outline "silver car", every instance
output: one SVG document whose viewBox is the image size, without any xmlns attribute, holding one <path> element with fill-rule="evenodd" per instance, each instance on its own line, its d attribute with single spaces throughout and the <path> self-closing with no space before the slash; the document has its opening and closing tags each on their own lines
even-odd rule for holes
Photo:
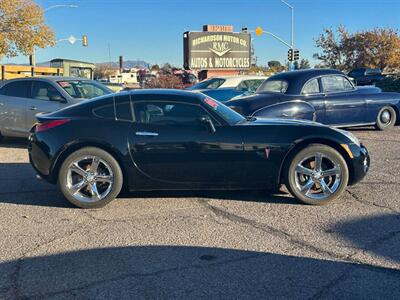
<svg viewBox="0 0 400 300">
<path fill-rule="evenodd" d="M 52 112 L 87 99 L 112 93 L 112 91 L 103 85 L 94 81 L 80 78 L 60 77 L 31 77 L 8 80 L 0 83 L 0 139 L 2 136 L 13 137 L 27 137 L 30 130 L 36 121 L 35 115 L 44 112 Z"/>
</svg>

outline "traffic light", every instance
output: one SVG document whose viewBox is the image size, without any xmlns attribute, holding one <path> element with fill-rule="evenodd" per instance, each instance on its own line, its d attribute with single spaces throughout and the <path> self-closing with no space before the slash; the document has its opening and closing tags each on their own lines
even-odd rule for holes
<svg viewBox="0 0 400 300">
<path fill-rule="evenodd" d="M 293 61 L 294 59 L 294 49 L 289 49 L 288 52 L 288 61 Z"/>
<path fill-rule="evenodd" d="M 299 60 L 299 50 L 298 49 L 294 49 L 294 57 L 293 55 L 294 60 Z"/>
<path fill-rule="evenodd" d="M 88 36 L 84 35 L 82 37 L 82 46 L 87 47 L 88 45 L 87 37 Z"/>
</svg>

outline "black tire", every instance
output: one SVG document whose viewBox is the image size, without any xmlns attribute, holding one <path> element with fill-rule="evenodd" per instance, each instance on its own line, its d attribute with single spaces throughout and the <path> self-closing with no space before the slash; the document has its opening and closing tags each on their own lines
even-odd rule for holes
<svg viewBox="0 0 400 300">
<path fill-rule="evenodd" d="M 307 204 L 316 205 L 325 205 L 334 201 L 342 195 L 347 186 L 349 178 L 349 172 L 347 164 L 345 160 L 341 154 L 333 148 L 329 146 L 321 144 L 311 144 L 294 154 L 288 166 L 286 176 L 286 186 L 291 194 L 300 201 Z M 299 175 L 296 170 L 299 164 L 300 164 L 307 158 L 315 156 L 318 153 L 322 154 L 322 165 L 321 170 L 325 171 L 329 169 L 337 168 L 338 175 L 334 175 L 330 177 L 327 176 L 322 179 L 326 183 L 325 178 L 329 178 L 328 183 L 329 191 L 334 188 L 334 192 L 325 194 L 322 190 L 322 185 L 317 182 L 313 186 L 315 190 L 310 190 L 312 194 L 301 192 L 299 181 L 303 180 L 308 183 L 314 175 L 308 177 L 304 175 Z M 318 199 L 312 198 L 319 195 L 325 198 Z M 322 193 L 322 195 L 317 193 L 319 189 Z M 312 160 L 309 160 L 309 164 L 312 165 Z M 333 167 L 329 166 L 332 161 Z M 334 186 L 329 187 L 330 183 Z M 335 188 L 334 184 L 338 183 Z M 316 162 L 314 161 L 314 167 Z"/>
<path fill-rule="evenodd" d="M 384 106 L 379 112 L 376 119 L 376 126 L 375 124 L 376 129 L 381 130 L 385 130 L 393 128 L 396 123 L 396 121 L 397 117 L 396 112 L 393 107 L 388 106 Z"/>
<path fill-rule="evenodd" d="M 69 155 L 63 162 L 59 171 L 58 184 L 62 193 L 67 200 L 76 206 L 87 209 L 100 208 L 105 206 L 117 197 L 120 192 L 123 185 L 123 175 L 120 166 L 114 157 L 107 152 L 101 149 L 93 147 L 86 147 L 78 150 Z M 110 189 L 104 198 L 90 202 L 79 201 L 71 192 L 68 187 L 68 174 L 72 163 L 84 157 L 98 157 L 101 161 L 100 166 L 104 161 L 106 168 L 111 170 L 112 183 L 108 183 L 111 185 Z M 84 188 L 80 188 L 85 192 Z"/>
</svg>

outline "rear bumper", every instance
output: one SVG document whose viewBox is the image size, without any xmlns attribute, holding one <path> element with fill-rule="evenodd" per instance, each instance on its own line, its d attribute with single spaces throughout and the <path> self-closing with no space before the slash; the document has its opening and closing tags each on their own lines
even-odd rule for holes
<svg viewBox="0 0 400 300">
<path fill-rule="evenodd" d="M 52 183 L 50 176 L 51 164 L 51 160 L 48 155 L 48 149 L 41 149 L 47 145 L 38 143 L 34 134 L 29 135 L 28 151 L 29 155 L 29 160 L 32 166 L 38 174 L 43 178 Z"/>
<path fill-rule="evenodd" d="M 351 168 L 353 172 L 352 173 L 350 177 L 350 180 L 349 185 L 353 185 L 361 181 L 366 175 L 370 167 L 370 157 L 367 148 L 363 145 L 358 146 L 358 145 L 353 144 L 349 146 L 351 151 L 353 155 L 353 159 L 351 161 Z"/>
</svg>

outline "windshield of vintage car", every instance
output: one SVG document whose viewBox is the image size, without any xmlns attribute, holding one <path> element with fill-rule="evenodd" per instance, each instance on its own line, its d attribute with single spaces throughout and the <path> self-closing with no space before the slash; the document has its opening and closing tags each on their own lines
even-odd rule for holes
<svg viewBox="0 0 400 300">
<path fill-rule="evenodd" d="M 69 80 L 67 81 L 58 81 L 58 83 L 72 98 L 81 99 L 89 99 L 100 96 L 107 95 L 113 92 L 105 86 L 99 83 L 93 81 L 85 80 Z"/>
<path fill-rule="evenodd" d="M 203 102 L 210 108 L 214 111 L 229 124 L 234 125 L 239 123 L 245 120 L 245 118 L 241 115 L 218 101 L 210 97 L 205 97 L 204 99 L 203 97 Z"/>
<path fill-rule="evenodd" d="M 257 90 L 257 92 L 266 92 L 283 93 L 281 94 L 285 93 L 288 87 L 288 83 L 286 80 L 270 79 L 272 80 L 267 80 L 263 82 Z"/>
<path fill-rule="evenodd" d="M 211 79 L 200 82 L 186 89 L 190 90 L 207 89 L 216 89 L 220 87 L 226 80 L 222 78 L 211 78 Z"/>
</svg>

